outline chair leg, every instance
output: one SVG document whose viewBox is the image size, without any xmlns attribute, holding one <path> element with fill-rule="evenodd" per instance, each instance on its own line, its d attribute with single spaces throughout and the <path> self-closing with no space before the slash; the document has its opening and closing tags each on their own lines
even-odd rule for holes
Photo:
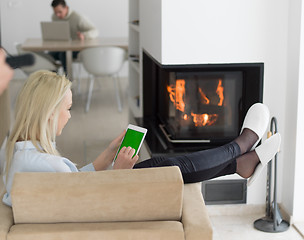
<svg viewBox="0 0 304 240">
<path fill-rule="evenodd" d="M 80 78 L 81 70 L 81 63 L 79 62 L 74 62 L 72 66 L 73 66 L 73 73 L 74 79 L 77 79 L 77 89 L 76 94 L 79 95 L 81 91 L 81 76 Z M 75 65 L 76 63 L 76 67 Z"/>
<path fill-rule="evenodd" d="M 91 100 L 94 83 L 94 79 L 95 80 L 94 76 L 90 75 L 89 80 L 89 86 L 87 100 L 85 111 L 86 112 L 88 112 L 90 107 Z"/>
<path fill-rule="evenodd" d="M 78 81 L 77 92 L 79 95 L 81 91 L 81 89 L 80 91 L 81 87 L 81 64 L 79 61 L 78 66 L 77 81 Z"/>
<path fill-rule="evenodd" d="M 118 111 L 121 112 L 122 112 L 122 104 L 120 94 L 120 86 L 118 82 L 119 78 L 118 80 L 118 76 L 114 76 L 113 79 L 114 77 L 114 81 L 116 92 L 116 96 L 118 107 Z"/>
</svg>

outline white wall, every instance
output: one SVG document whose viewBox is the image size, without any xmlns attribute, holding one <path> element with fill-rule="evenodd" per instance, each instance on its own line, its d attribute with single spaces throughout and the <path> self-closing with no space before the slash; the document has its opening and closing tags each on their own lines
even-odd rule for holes
<svg viewBox="0 0 304 240">
<path fill-rule="evenodd" d="M 52 8 L 51 5 L 52 0 L 47 1 L 35 0 L 1 0 L 1 22 L 2 44 L 11 54 L 17 53 L 14 44 L 18 42 L 20 43 L 24 42 L 26 38 L 37 38 L 41 37 L 40 26 L 40 21 L 51 21 Z M 79 0 L 66 0 L 66 1 L 70 8 L 86 16 L 90 21 L 94 23 L 99 30 L 100 34 L 100 37 L 128 37 L 128 1 L 124 0 L 85 0 L 87 1 Z"/>
<path fill-rule="evenodd" d="M 282 136 L 281 151 L 278 155 L 278 200 L 289 214 L 294 214 L 294 204 L 301 205 L 300 202 L 295 201 L 294 195 L 303 202 L 303 191 L 299 191 L 302 182 L 304 166 L 300 159 L 303 154 L 303 133 L 301 133 L 303 118 L 301 110 L 302 105 L 297 102 L 303 102 L 303 89 L 303 84 L 298 83 L 299 75 L 299 57 L 301 14 L 301 0 L 293 1 L 284 0 L 280 1 L 272 0 L 267 1 L 261 0 L 233 0 L 229 1 L 223 0 L 206 1 L 188 0 L 176 0 L 156 1 L 142 1 L 141 9 L 147 8 L 151 12 L 156 14 L 145 15 L 141 22 L 143 26 L 149 26 L 149 29 L 141 30 L 150 37 L 142 37 L 142 47 L 148 51 L 156 60 L 163 64 L 190 64 L 264 62 L 265 66 L 264 73 L 264 101 L 270 108 L 271 116 L 276 116 L 278 123 L 278 130 Z M 248 203 L 258 204 L 265 203 L 266 187 L 266 170 L 262 176 L 248 190 Z M 161 27 L 153 17 L 161 12 Z M 299 184 L 295 195 L 294 187 L 295 179 Z M 304 53 L 301 59 L 304 60 Z M 300 79 L 304 78 L 300 74 Z M 300 73 L 303 74 L 304 68 Z"/>
<path fill-rule="evenodd" d="M 304 169 L 304 163 L 303 159 L 304 153 L 304 125 L 303 127 L 304 117 L 303 107 L 304 99 L 304 37 L 304 5 L 302 0 L 290 1 L 289 13 L 290 11 L 289 34 L 289 40 L 288 73 L 287 78 L 288 82 L 287 87 L 288 93 L 286 106 L 296 106 L 296 108 L 291 108 L 287 107 L 286 116 L 287 119 L 286 126 L 290 130 L 286 137 L 289 144 L 288 150 L 290 150 L 284 154 L 288 160 L 285 163 L 284 169 L 290 177 L 290 181 L 285 181 L 283 188 L 283 201 L 288 204 L 289 208 L 293 210 L 293 217 L 295 222 L 304 222 L 304 200 L 303 187 L 304 177 L 303 173 Z M 289 128 L 290 125 L 295 126 L 294 128 Z M 288 196 L 294 196 L 293 200 Z M 294 159 L 296 161 L 290 161 Z"/>
<path fill-rule="evenodd" d="M 140 4 L 140 40 L 143 47 L 149 51 L 150 55 L 154 56 L 155 59 L 162 59 L 162 50 L 161 46 L 162 38 L 162 17 L 160 9 L 162 8 L 162 0 L 154 0 L 152 1 L 141 1 Z"/>
</svg>

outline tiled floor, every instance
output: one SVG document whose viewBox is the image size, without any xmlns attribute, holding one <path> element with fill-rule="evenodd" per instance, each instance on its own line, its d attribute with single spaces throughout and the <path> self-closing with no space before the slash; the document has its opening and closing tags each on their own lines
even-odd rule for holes
<svg viewBox="0 0 304 240">
<path fill-rule="evenodd" d="M 287 230 L 283 232 L 270 233 L 261 231 L 254 228 L 254 222 L 259 219 L 265 216 L 264 207 L 262 206 L 235 205 L 221 205 L 223 206 L 218 205 L 216 206 L 207 206 L 208 211 L 212 224 L 214 231 L 214 240 L 236 240 L 240 239 L 251 240 L 302 240 L 303 238 L 298 232 L 292 224 Z"/>
<path fill-rule="evenodd" d="M 91 109 L 88 113 L 84 113 L 86 84 L 83 80 L 82 94 L 73 96 L 72 118 L 57 141 L 57 145 L 62 155 L 77 163 L 79 167 L 88 163 L 94 159 L 116 136 L 118 136 L 128 123 L 128 112 L 126 86 L 127 88 L 127 79 L 121 79 L 121 84 L 123 88 L 124 108 L 122 113 L 118 113 L 114 92 L 113 83 L 109 80 L 100 81 L 100 89 L 94 91 L 92 99 Z M 244 205 L 227 206 L 223 205 L 210 206 L 207 207 L 214 231 L 214 240 L 275 240 L 297 240 L 304 239 L 296 230 L 293 226 L 289 227 L 288 231 L 281 233 L 267 233 L 256 230 L 253 226 L 253 222 L 265 215 L 261 206 L 255 207 Z M 22 80 L 14 80 L 11 84 L 11 89 L 12 103 L 14 102 L 16 93 L 20 88 L 23 82 Z"/>
<path fill-rule="evenodd" d="M 253 222 L 261 217 L 261 215 L 255 214 L 250 215 L 236 216 L 214 216 L 216 217 L 211 216 L 211 219 L 214 230 L 214 240 L 234 240 L 238 239 L 255 240 L 264 240 L 268 239 L 275 240 L 299 240 L 303 239 L 295 229 L 291 226 L 287 231 L 279 233 L 269 233 L 257 230 L 253 226 Z"/>
</svg>

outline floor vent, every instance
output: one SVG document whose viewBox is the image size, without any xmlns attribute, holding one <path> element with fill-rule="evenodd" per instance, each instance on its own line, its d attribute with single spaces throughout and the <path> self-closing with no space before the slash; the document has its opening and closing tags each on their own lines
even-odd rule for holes
<svg viewBox="0 0 304 240">
<path fill-rule="evenodd" d="M 247 181 L 245 180 L 213 180 L 209 181 L 206 181 L 202 183 L 202 192 L 205 202 L 207 205 L 218 204 L 235 204 L 246 203 L 247 197 L 246 199 L 247 193 Z"/>
</svg>

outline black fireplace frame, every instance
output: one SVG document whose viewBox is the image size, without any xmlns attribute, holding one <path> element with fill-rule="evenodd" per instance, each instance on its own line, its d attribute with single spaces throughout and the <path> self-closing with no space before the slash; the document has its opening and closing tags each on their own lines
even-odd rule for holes
<svg viewBox="0 0 304 240">
<path fill-rule="evenodd" d="M 143 73 L 143 118 L 136 119 L 138 124 L 148 128 L 148 133 L 146 138 L 146 142 L 152 156 L 165 154 L 174 155 L 183 152 L 190 152 L 215 147 L 227 143 L 233 139 L 227 139 L 223 142 L 215 142 L 203 144 L 187 143 L 182 144 L 180 143 L 175 144 L 168 142 L 161 131 L 158 126 L 159 122 L 157 114 L 158 110 L 157 101 L 159 88 L 157 79 L 168 72 L 181 72 L 206 71 L 243 71 L 243 96 L 251 96 L 245 100 L 242 99 L 239 123 L 239 131 L 247 111 L 251 105 L 257 102 L 263 102 L 264 63 L 242 63 L 220 64 L 196 64 L 174 65 L 162 65 L 144 50 L 143 55 L 142 67 Z"/>
</svg>

